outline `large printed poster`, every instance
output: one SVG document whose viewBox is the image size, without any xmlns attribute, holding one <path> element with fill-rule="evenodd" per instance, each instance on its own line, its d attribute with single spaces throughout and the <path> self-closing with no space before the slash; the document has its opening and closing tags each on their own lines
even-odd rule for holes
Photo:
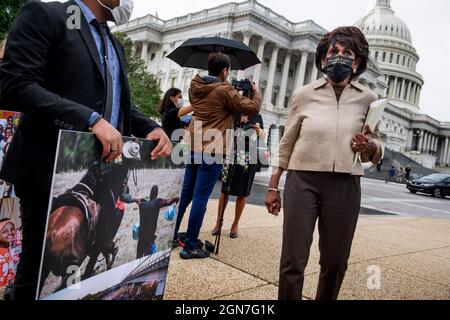
<svg viewBox="0 0 450 320">
<path fill-rule="evenodd" d="M 12 287 L 15 277 L 22 247 L 22 231 L 20 215 L 20 205 L 19 200 L 15 195 L 14 185 L 0 179 L 0 300 L 5 292 Z M 0 168 L 8 150 L 20 118 L 20 113 L 4 110 L 0 110 Z"/>
<path fill-rule="evenodd" d="M 152 161 L 149 155 L 157 143 L 150 141 L 124 137 L 123 153 L 121 157 L 110 164 L 99 158 L 99 146 L 94 136 L 87 133 L 61 131 L 59 139 L 53 181 L 37 297 L 41 299 L 132 300 L 143 300 L 162 299 L 169 261 L 179 199 L 184 173 L 184 168 L 174 165 L 169 158 Z"/>
</svg>

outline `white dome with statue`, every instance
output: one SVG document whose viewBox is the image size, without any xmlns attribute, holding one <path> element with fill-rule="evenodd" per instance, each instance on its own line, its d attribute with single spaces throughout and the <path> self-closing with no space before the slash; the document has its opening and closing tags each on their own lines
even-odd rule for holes
<svg viewBox="0 0 450 320">
<path fill-rule="evenodd" d="M 412 45 L 411 34 L 406 24 L 399 18 L 395 14 L 390 5 L 390 0 L 377 0 L 376 7 L 367 15 L 355 23 L 367 36 L 373 35 L 390 37 L 403 40 Z"/>
<path fill-rule="evenodd" d="M 403 109 L 407 109 L 415 113 L 420 113 L 419 105 L 421 89 L 424 83 L 422 76 L 416 70 L 416 66 L 420 58 L 412 42 L 411 32 L 407 26 L 395 13 L 392 9 L 390 0 L 376 0 L 376 5 L 367 15 L 356 22 L 354 25 L 361 29 L 366 36 L 371 48 L 371 57 L 378 65 L 384 74 L 386 83 L 388 86 L 384 95 L 389 97 L 394 105 Z"/>
</svg>

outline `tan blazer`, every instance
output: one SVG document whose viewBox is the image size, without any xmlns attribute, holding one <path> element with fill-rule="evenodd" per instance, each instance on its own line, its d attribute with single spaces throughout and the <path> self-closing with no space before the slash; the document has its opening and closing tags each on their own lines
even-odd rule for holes
<svg viewBox="0 0 450 320">
<path fill-rule="evenodd" d="M 370 104 L 378 98 L 377 94 L 356 81 L 352 81 L 344 90 L 338 103 L 333 88 L 326 78 L 322 78 L 295 91 L 292 101 L 292 105 L 284 133 L 279 146 L 279 152 L 274 155 L 272 166 L 289 170 L 306 171 L 333 172 L 346 173 L 363 176 L 364 174 L 360 161 L 353 167 L 353 158 L 354 154 L 351 147 L 351 142 L 354 135 L 362 131 L 364 123 Z M 375 165 L 381 160 L 382 154 L 381 143 L 378 128 L 372 128 L 374 133 L 372 137 L 377 146 L 377 152 L 370 161 L 368 154 L 361 155 L 362 162 L 372 161 Z"/>
</svg>

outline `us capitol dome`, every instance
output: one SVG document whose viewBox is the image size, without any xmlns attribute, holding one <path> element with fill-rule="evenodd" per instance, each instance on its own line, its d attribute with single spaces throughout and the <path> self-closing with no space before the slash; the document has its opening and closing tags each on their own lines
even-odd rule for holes
<svg viewBox="0 0 450 320">
<path fill-rule="evenodd" d="M 374 9 L 370 11 L 367 15 L 354 24 L 364 32 L 370 45 L 372 59 L 378 64 L 384 75 L 387 86 L 384 93 L 391 99 L 393 104 L 400 108 L 407 109 L 415 113 L 419 113 L 419 107 L 421 90 L 424 83 L 422 76 L 415 69 L 420 58 L 416 50 L 413 46 L 411 32 L 407 26 L 395 13 L 391 8 L 390 0 L 377 0 Z"/>
</svg>

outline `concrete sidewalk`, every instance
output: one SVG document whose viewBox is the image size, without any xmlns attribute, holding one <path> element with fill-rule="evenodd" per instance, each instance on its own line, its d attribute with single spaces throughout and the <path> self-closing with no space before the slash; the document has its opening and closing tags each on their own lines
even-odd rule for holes
<svg viewBox="0 0 450 320">
<path fill-rule="evenodd" d="M 339 298 L 344 299 L 450 299 L 450 220 L 392 216 L 360 216 L 347 273 Z M 180 249 L 174 250 L 171 260 L 164 299 L 276 299 L 281 242 L 283 216 L 273 217 L 262 207 L 247 205 L 242 219 L 238 239 L 230 239 L 228 235 L 234 214 L 234 203 L 230 202 L 226 212 L 220 252 L 218 256 L 202 260 L 181 260 L 178 256 Z M 316 234 L 306 272 L 305 285 L 303 294 L 305 299 L 314 299 L 319 273 L 318 233 Z M 210 234 L 216 218 L 217 200 L 210 200 L 200 239 L 214 241 Z M 374 273 L 380 271 L 380 289 L 368 289 L 368 282 L 374 284 Z"/>
</svg>

